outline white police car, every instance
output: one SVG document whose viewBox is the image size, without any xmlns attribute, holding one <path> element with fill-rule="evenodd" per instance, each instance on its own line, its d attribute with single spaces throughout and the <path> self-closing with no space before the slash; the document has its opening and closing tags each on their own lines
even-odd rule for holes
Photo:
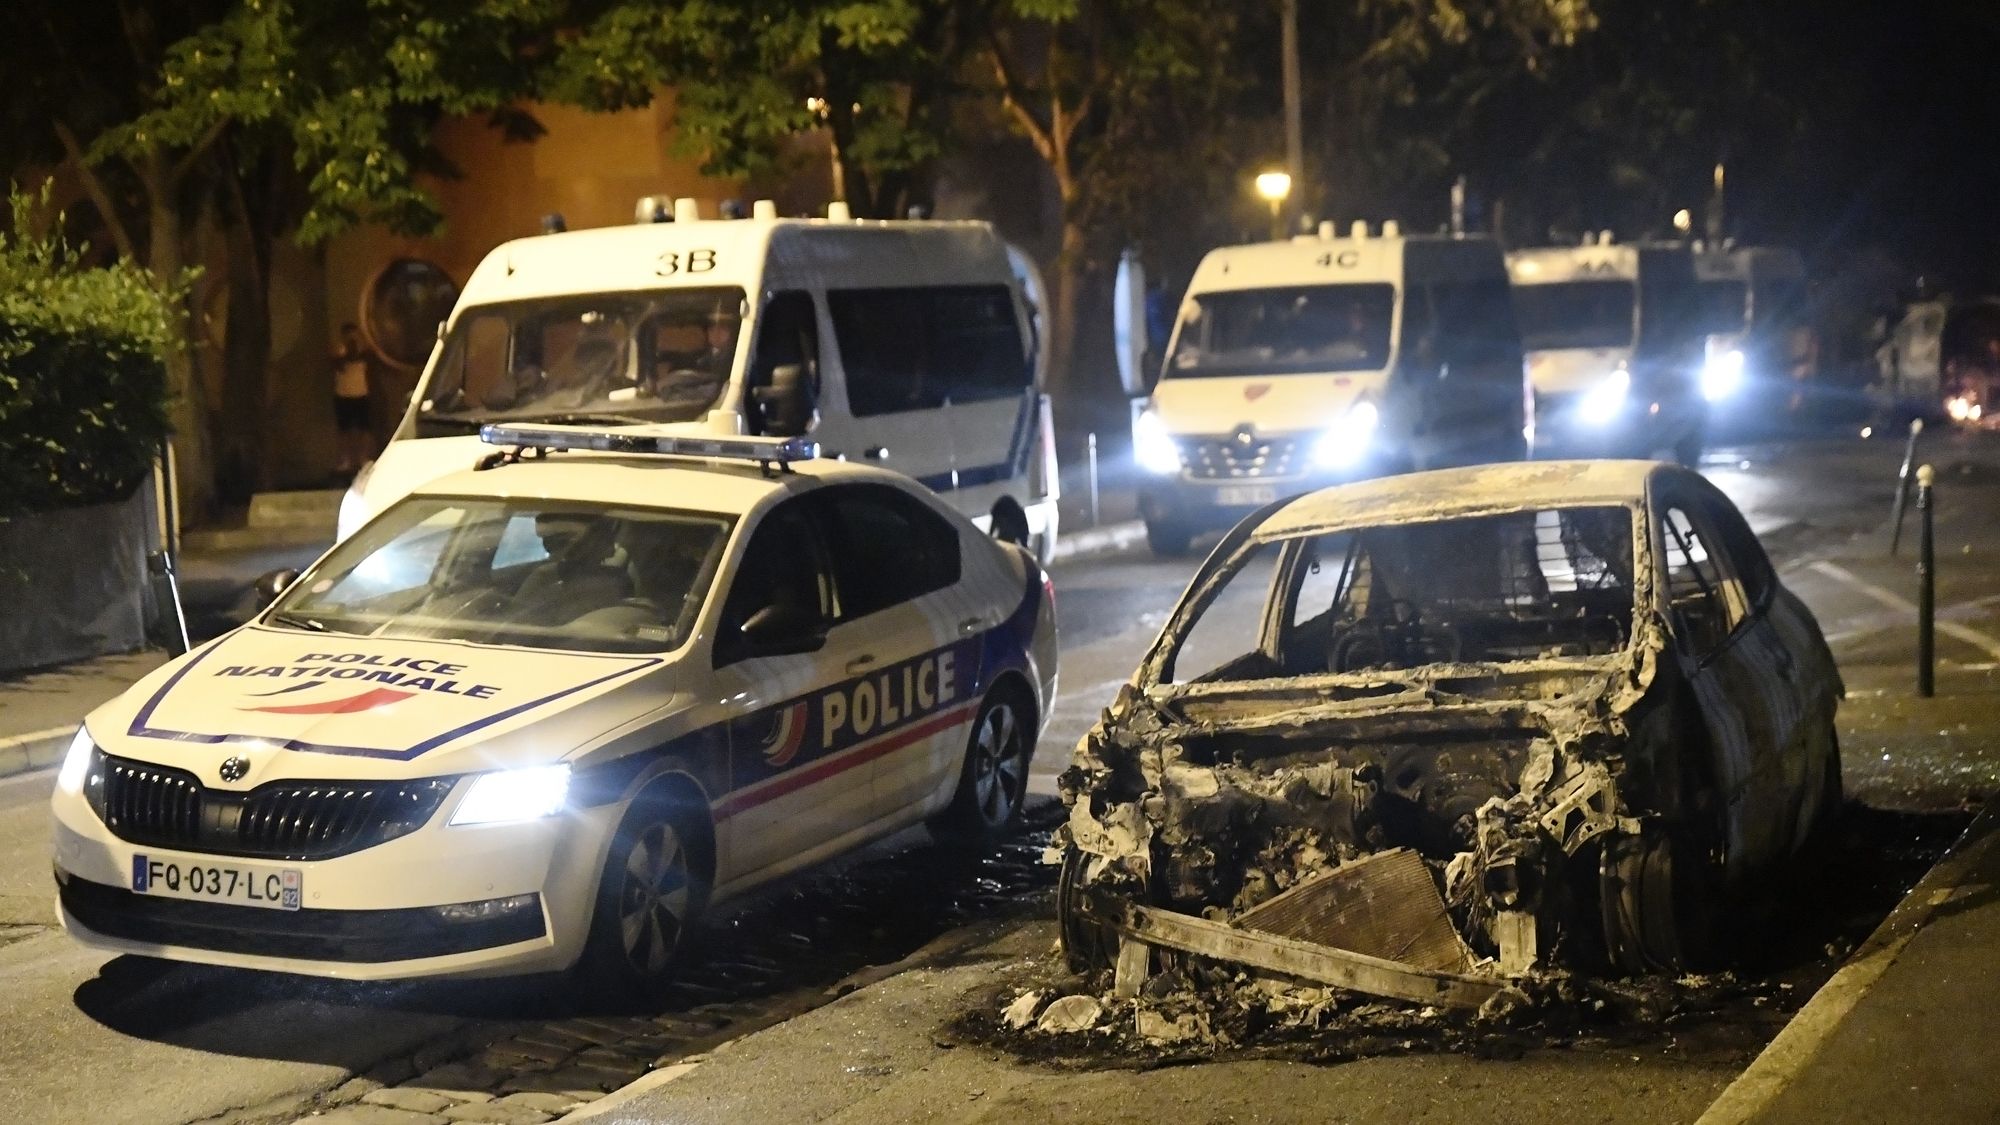
<svg viewBox="0 0 2000 1125">
<path fill-rule="evenodd" d="M 577 969 L 611 992 L 651 992 L 665 982 L 688 928 L 706 905 L 922 821 L 943 836 L 987 838 L 1018 818 L 1034 746 L 1056 689 L 1056 630 L 1050 582 L 1025 550 L 995 542 L 911 480 L 879 469 L 812 459 L 807 443 L 522 426 L 487 430 L 500 452 L 401 501 L 308 569 L 255 621 L 170 663 L 88 717 L 63 764 L 53 802 L 60 915 L 68 932 L 89 947 L 200 962 L 360 979 Z"/>
</svg>

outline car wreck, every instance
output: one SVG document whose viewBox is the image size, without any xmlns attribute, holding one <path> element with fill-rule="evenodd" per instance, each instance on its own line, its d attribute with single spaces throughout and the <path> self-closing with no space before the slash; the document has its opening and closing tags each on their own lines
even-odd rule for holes
<svg viewBox="0 0 2000 1125">
<path fill-rule="evenodd" d="M 1119 992 L 1135 991 L 1155 948 L 1199 955 L 1257 972 L 1427 1003 L 1479 1007 L 1513 980 L 1544 970 L 1680 971 L 1714 958 L 1724 943 L 1717 908 L 1799 853 L 1839 808 L 1842 786 L 1832 718 L 1842 685 L 1813 616 L 1784 586 L 1737 509 L 1700 475 L 1662 463 L 1595 461 L 1483 466 L 1341 485 L 1263 508 L 1231 531 L 1200 569 L 1138 670 L 1080 745 L 1059 786 L 1070 813 L 1056 840 L 1064 864 L 1057 899 L 1064 951 L 1076 970 L 1116 966 Z"/>
</svg>

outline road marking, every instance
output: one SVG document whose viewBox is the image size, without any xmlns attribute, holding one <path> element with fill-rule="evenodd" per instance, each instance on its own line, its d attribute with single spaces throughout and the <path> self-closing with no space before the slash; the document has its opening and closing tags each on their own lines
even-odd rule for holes
<svg viewBox="0 0 2000 1125">
<path fill-rule="evenodd" d="M 1918 611 L 1916 604 L 1884 588 L 1869 582 L 1832 562 L 1819 560 L 1808 564 L 1810 569 L 1836 580 L 1882 604 L 1913 617 Z M 1937 631 L 1980 649 L 2000 661 L 2000 640 L 1973 628 L 1953 622 L 1939 620 L 1934 623 Z"/>
</svg>

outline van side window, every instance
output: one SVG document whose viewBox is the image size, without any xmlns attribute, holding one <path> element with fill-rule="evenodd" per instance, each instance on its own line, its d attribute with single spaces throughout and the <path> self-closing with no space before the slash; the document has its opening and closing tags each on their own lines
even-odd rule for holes
<svg viewBox="0 0 2000 1125">
<path fill-rule="evenodd" d="M 930 377 L 926 319 L 929 312 L 923 289 L 859 289 L 828 291 L 827 300 L 844 373 L 850 411 L 857 417 L 941 407 L 946 389 L 940 381 Z"/>
<path fill-rule="evenodd" d="M 1503 278 L 1484 280 L 1439 282 L 1430 287 L 1437 321 L 1441 328 L 1439 359 L 1452 365 L 1455 373 L 1470 368 L 1518 381 L 1520 377 L 1520 345 L 1514 317 L 1511 291 Z"/>
<path fill-rule="evenodd" d="M 827 488 L 816 496 L 825 522 L 839 603 L 837 622 L 850 621 L 917 598 L 958 582 L 960 567 L 959 543 L 956 528 L 920 500 L 888 485 L 850 485 Z"/>
<path fill-rule="evenodd" d="M 931 336 L 929 355 L 935 376 L 944 380 L 948 399 L 953 402 L 970 402 L 1017 397 L 1030 383 L 1031 373 L 1024 349 L 1011 290 L 1002 285 L 942 288 L 926 291 L 931 309 L 927 318 Z"/>
</svg>

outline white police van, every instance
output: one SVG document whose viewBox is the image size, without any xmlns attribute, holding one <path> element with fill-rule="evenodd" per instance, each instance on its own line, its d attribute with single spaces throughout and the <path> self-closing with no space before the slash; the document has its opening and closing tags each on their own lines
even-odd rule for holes
<svg viewBox="0 0 2000 1125">
<path fill-rule="evenodd" d="M 914 476 L 995 536 L 1051 553 L 1057 530 L 1057 478 L 1034 307 L 1003 242 L 986 223 L 965 221 L 853 221 L 837 203 L 829 220 L 778 219 L 770 201 L 759 201 L 747 220 L 703 220 L 691 198 L 676 202 L 675 220 L 544 235 L 507 242 L 490 252 L 471 275 L 393 439 L 343 499 L 340 538 L 412 488 L 478 458 L 478 428 L 489 423 L 656 424 L 680 434 L 813 436 L 828 457 L 875 463 Z"/>
<path fill-rule="evenodd" d="M 1704 319 L 1690 248 L 1680 244 L 1614 243 L 1607 231 L 1583 245 L 1516 250 L 1507 257 L 1535 401 L 1535 439 L 1537 455 L 1647 457 L 1665 448 L 1685 465 L 1695 465 L 1703 448 L 1707 408 L 1699 383 L 1704 347 Z"/>
<path fill-rule="evenodd" d="M 69 934 L 92 948 L 205 963 L 360 979 L 576 970 L 614 996 L 657 993 L 702 907 L 915 823 L 952 838 L 986 839 L 1015 823 L 1058 676 L 1054 605 L 1048 579 L 1025 549 L 994 541 L 906 475 L 813 458 L 799 439 L 688 439 L 648 426 L 606 431 L 521 426 L 489 429 L 485 464 L 424 483 L 315 563 L 250 624 L 174 660 L 86 717 L 62 766 L 52 800 L 59 915 Z"/>
<path fill-rule="evenodd" d="M 1797 406 L 1814 371 L 1817 351 L 1807 316 L 1807 280 L 1803 259 L 1795 249 L 1768 247 L 1698 248 L 1693 259 L 1704 308 L 1706 337 L 1700 386 L 1713 411 L 1719 404 L 1731 404 L 1731 417 L 1765 417 Z"/>
<path fill-rule="evenodd" d="M 1158 382 L 1134 422 L 1133 453 L 1141 471 L 1140 506 L 1152 548 L 1163 555 L 1184 551 L 1194 533 L 1228 525 L 1265 503 L 1337 481 L 1395 471 L 1520 458 L 1525 455 L 1526 386 L 1502 253 L 1490 238 L 1404 235 L 1391 221 L 1373 238 L 1361 222 L 1343 239 L 1325 222 L 1316 236 L 1221 248 L 1206 254 L 1189 283 Z"/>
</svg>

